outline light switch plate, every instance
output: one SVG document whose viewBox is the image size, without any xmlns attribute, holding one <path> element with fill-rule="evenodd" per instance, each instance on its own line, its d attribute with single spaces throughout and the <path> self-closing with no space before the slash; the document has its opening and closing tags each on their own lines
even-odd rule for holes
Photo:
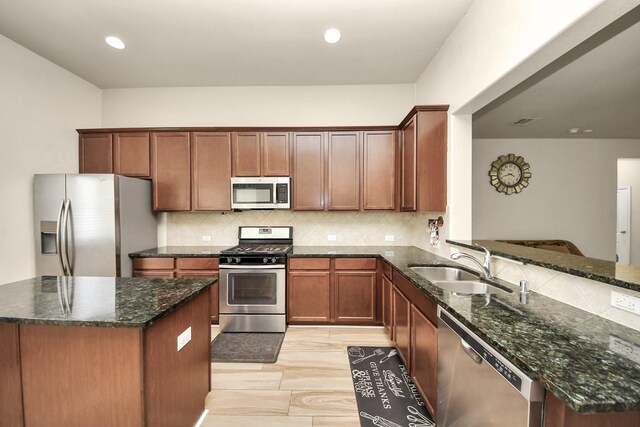
<svg viewBox="0 0 640 427">
<path fill-rule="evenodd" d="M 202 241 L 205 242 L 207 242 L 211 241 L 211 236 L 209 235 L 203 235 L 202 237 Z"/>
<path fill-rule="evenodd" d="M 329 242 L 330 241 L 336 241 L 337 239 L 337 235 L 336 235 L 331 234 L 327 236 Z"/>
<path fill-rule="evenodd" d="M 395 239 L 394 235 L 385 235 L 385 241 L 389 242 L 393 242 Z"/>
<path fill-rule="evenodd" d="M 191 327 L 189 327 L 177 337 L 177 351 L 180 351 L 191 339 Z"/>
</svg>

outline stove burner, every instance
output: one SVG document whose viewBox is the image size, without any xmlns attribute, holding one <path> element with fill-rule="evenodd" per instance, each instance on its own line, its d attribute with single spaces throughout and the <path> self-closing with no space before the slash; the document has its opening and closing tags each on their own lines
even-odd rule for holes
<svg viewBox="0 0 640 427">
<path fill-rule="evenodd" d="M 291 245 L 271 245 L 267 244 L 265 245 L 239 245 L 222 251 L 221 253 L 225 255 L 284 255 L 291 249 Z"/>
</svg>

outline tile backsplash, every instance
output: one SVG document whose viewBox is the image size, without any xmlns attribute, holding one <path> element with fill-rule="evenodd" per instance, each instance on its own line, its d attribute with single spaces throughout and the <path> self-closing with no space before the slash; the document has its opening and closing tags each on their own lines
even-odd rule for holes
<svg viewBox="0 0 640 427">
<path fill-rule="evenodd" d="M 239 212 L 166 213 L 166 245 L 172 246 L 223 245 L 235 245 L 238 240 L 238 225 L 260 225 L 269 226 L 282 225 L 294 227 L 294 244 L 302 246 L 328 245 L 333 246 L 365 245 L 378 246 L 423 246 L 428 242 L 427 225 L 427 218 L 433 218 L 435 214 L 386 212 L 303 212 L 283 210 L 255 210 Z M 384 237 L 393 235 L 393 241 L 386 241 Z M 211 236 L 211 241 L 203 241 L 203 236 Z M 328 240 L 329 234 L 336 237 L 335 241 Z"/>
<path fill-rule="evenodd" d="M 478 252 L 445 244 L 444 240 L 447 235 L 447 219 L 445 215 L 445 226 L 441 231 L 441 248 L 435 249 L 430 246 L 426 220 L 439 216 L 432 213 L 362 212 L 311 212 L 255 210 L 240 212 L 167 213 L 164 220 L 166 225 L 166 246 L 196 246 L 200 245 L 231 246 L 238 243 L 238 225 L 286 225 L 294 227 L 294 244 L 301 246 L 356 246 L 360 245 L 381 246 L 415 246 L 446 258 L 450 257 L 451 248 L 478 256 Z M 640 297 L 640 292 L 635 292 L 594 281 L 532 265 L 520 265 L 499 259 L 492 262 L 497 277 L 516 285 L 522 280 L 528 280 L 531 290 L 636 330 L 640 330 L 640 316 L 610 306 L 610 295 L 612 290 Z M 394 235 L 394 241 L 385 241 L 386 235 Z M 328 241 L 328 235 L 336 235 L 336 241 Z M 203 241 L 203 236 L 210 236 L 211 241 Z M 476 266 L 460 260 L 471 268 Z"/>
</svg>

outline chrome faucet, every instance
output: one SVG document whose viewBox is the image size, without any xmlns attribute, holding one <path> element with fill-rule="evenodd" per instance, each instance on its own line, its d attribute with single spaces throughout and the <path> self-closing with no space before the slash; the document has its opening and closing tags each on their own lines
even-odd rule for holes
<svg viewBox="0 0 640 427">
<path fill-rule="evenodd" d="M 480 267 L 481 271 L 483 275 L 484 279 L 492 279 L 493 277 L 491 270 L 491 264 L 492 256 L 490 252 L 487 248 L 478 245 L 478 247 L 484 250 L 484 260 L 482 263 L 476 259 L 473 255 L 465 254 L 467 253 L 458 252 L 451 255 L 452 260 L 457 260 L 463 258 L 468 259 L 473 262 Z"/>
</svg>

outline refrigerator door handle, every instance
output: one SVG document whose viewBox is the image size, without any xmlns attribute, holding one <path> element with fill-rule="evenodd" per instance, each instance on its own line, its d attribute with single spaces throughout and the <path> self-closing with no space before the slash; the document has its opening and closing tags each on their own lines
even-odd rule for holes
<svg viewBox="0 0 640 427">
<path fill-rule="evenodd" d="M 68 223 L 70 211 L 70 199 L 66 199 L 64 202 L 63 227 L 62 225 L 63 231 L 62 247 L 63 249 L 63 256 L 66 266 L 66 276 L 73 276 L 73 269 L 70 261 L 69 254 L 69 240 Z"/>
<path fill-rule="evenodd" d="M 56 246 L 56 250 L 62 271 L 64 276 L 68 275 L 67 274 L 66 265 L 64 260 L 62 247 L 63 243 L 62 228 L 63 230 L 63 216 L 65 204 L 65 199 L 63 199 L 60 205 L 56 225 L 56 240 L 55 242 Z"/>
</svg>

